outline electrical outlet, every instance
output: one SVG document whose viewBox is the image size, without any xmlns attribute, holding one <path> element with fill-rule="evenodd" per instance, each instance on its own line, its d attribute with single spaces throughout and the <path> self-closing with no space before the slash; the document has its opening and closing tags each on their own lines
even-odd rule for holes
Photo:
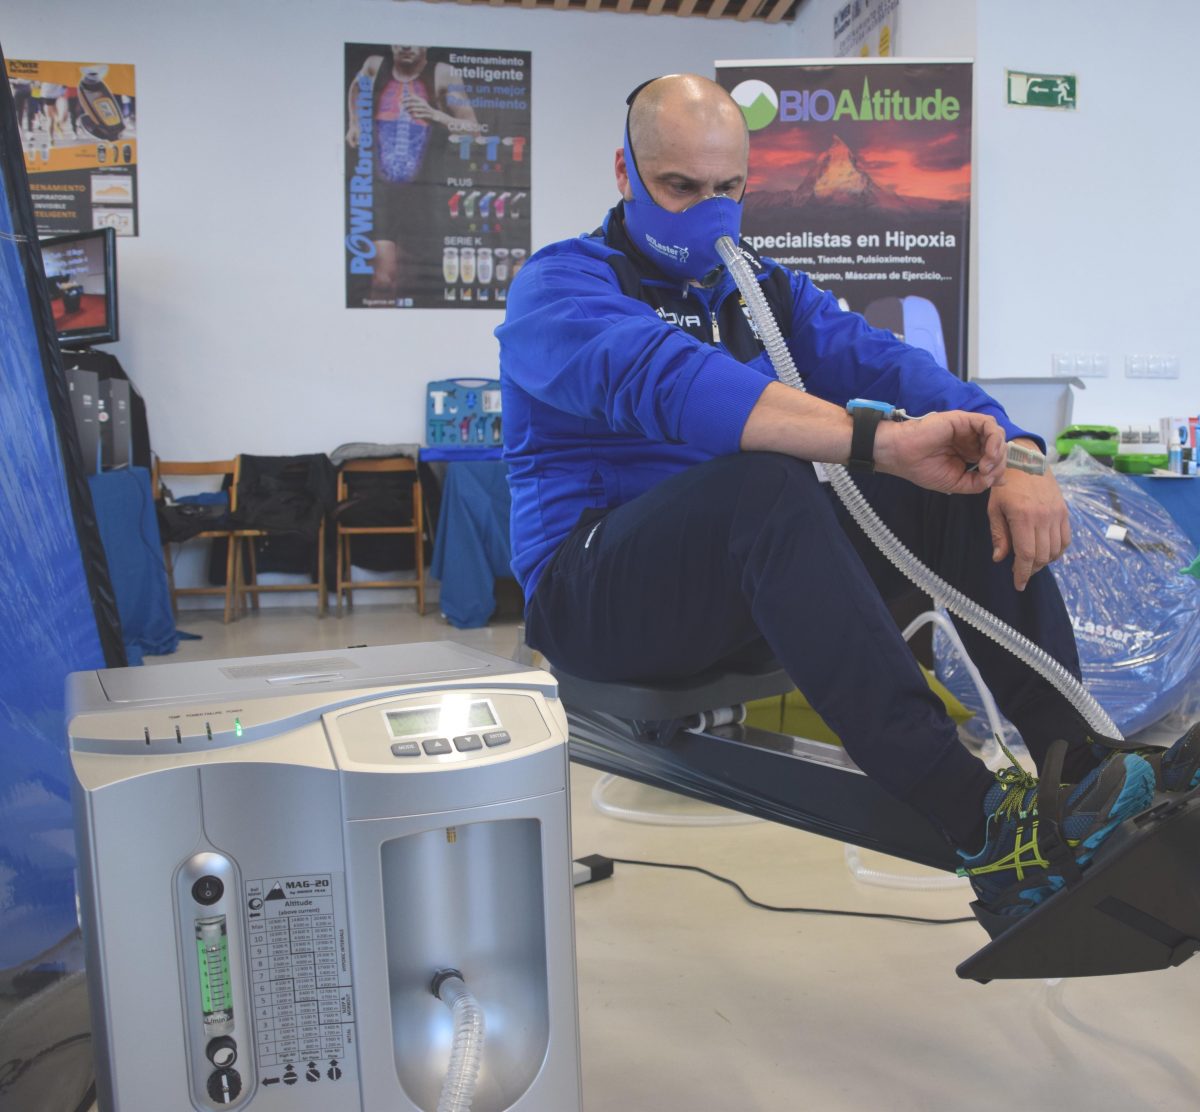
<svg viewBox="0 0 1200 1112">
<path fill-rule="evenodd" d="M 1057 377 L 1106 377 L 1109 372 L 1108 356 L 1103 353 L 1073 352 L 1053 353 L 1051 362 L 1052 374 Z"/>
<path fill-rule="evenodd" d="M 1125 358 L 1125 375 L 1130 378 L 1179 379 L 1181 370 L 1179 356 L 1175 354 L 1127 354 Z"/>
</svg>

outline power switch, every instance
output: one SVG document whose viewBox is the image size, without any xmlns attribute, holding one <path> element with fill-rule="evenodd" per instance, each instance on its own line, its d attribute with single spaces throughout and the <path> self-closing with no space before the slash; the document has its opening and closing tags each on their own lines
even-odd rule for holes
<svg viewBox="0 0 1200 1112">
<path fill-rule="evenodd" d="M 207 875 L 197 880 L 192 887 L 192 895 L 196 902 L 206 907 L 219 901 L 224 893 L 223 883 L 217 876 Z"/>
</svg>

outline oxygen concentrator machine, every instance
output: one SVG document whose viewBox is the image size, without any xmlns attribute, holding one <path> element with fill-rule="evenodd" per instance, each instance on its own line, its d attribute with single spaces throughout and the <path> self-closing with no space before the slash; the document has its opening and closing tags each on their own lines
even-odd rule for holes
<svg viewBox="0 0 1200 1112">
<path fill-rule="evenodd" d="M 581 1107 L 565 718 L 550 674 L 445 642 L 75 673 L 68 680 L 69 735 L 75 782 L 80 897 L 97 1063 L 99 1104 L 103 1112 L 177 1112 L 226 1108 L 271 1112 L 406 1112 L 472 1108 L 474 1112 L 564 1112 Z"/>
</svg>

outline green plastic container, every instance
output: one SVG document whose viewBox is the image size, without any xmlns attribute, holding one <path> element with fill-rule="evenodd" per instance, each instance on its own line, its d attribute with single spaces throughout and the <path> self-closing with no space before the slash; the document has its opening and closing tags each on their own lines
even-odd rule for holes
<svg viewBox="0 0 1200 1112">
<path fill-rule="evenodd" d="M 1080 447 L 1094 457 L 1111 466 L 1118 453 L 1120 441 L 1120 430 L 1113 426 L 1075 424 L 1067 427 L 1057 437 L 1055 446 L 1060 457 L 1065 458 L 1074 447 Z"/>
<path fill-rule="evenodd" d="M 1127 474 L 1148 474 L 1157 469 L 1164 469 L 1168 467 L 1169 458 L 1167 454 L 1121 453 L 1115 457 L 1115 469 L 1119 472 Z"/>
</svg>

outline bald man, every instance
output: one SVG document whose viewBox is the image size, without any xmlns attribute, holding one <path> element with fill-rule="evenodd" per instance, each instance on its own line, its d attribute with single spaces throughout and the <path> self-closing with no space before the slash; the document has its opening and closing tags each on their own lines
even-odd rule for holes
<svg viewBox="0 0 1200 1112">
<path fill-rule="evenodd" d="M 931 692 L 886 606 L 907 584 L 852 523 L 809 461 L 854 465 L 856 481 L 885 523 L 925 564 L 1080 674 L 1072 627 L 1047 567 L 1070 543 L 1068 515 L 1054 478 L 1005 470 L 1006 439 L 1041 446 L 977 386 L 957 380 L 925 353 L 841 310 L 834 297 L 743 244 L 809 393 L 781 385 L 713 244 L 720 234 L 737 238 L 747 177 L 748 135 L 741 111 L 724 90 L 702 76 L 677 75 L 648 82 L 631 95 L 624 142 L 614 158 L 620 201 L 595 233 L 548 246 L 533 255 L 511 287 L 500 338 L 505 448 L 512 498 L 513 568 L 525 591 L 527 642 L 568 673 L 603 681 L 653 681 L 685 678 L 765 644 L 866 774 L 931 820 L 954 845 L 983 905 L 1015 920 L 1063 884 L 1064 871 L 1085 866 L 1116 825 L 1150 805 L 1155 785 L 1184 787 L 1200 781 L 1200 733 L 1194 730 L 1162 759 L 1106 750 L 1050 685 L 987 638 L 964 626 L 959 632 L 997 700 L 1041 766 L 1056 738 L 1066 741 L 1062 825 L 1071 846 L 1057 857 L 1037 841 L 1037 780 L 1014 767 L 994 774 L 959 742 L 954 724 Z M 893 404 L 922 420 L 893 423 L 846 403 L 858 397 Z"/>
</svg>

